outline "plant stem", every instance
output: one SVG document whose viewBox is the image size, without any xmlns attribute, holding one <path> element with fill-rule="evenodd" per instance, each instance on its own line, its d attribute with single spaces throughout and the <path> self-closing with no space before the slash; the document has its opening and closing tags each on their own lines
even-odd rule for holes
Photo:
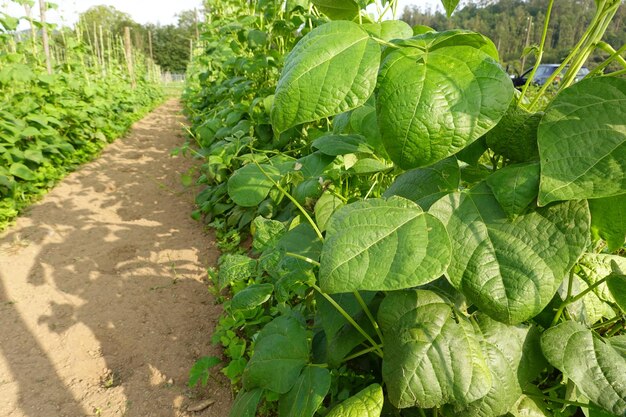
<svg viewBox="0 0 626 417">
<path fill-rule="evenodd" d="M 569 303 L 568 300 L 570 299 L 572 290 L 574 273 L 573 272 L 571 269 L 569 277 L 567 295 L 565 299 L 561 304 L 559 307 L 551 324 L 551 326 L 555 326 L 560 318 L 565 308 Z"/>
<path fill-rule="evenodd" d="M 577 302 L 590 292 L 599 286 L 606 282 L 606 280 L 612 275 L 607 275 L 607 276 L 597 281 L 573 297 L 571 295 L 571 290 L 573 282 L 573 270 L 570 274 L 570 280 L 568 286 L 568 293 L 566 298 L 558 309 L 554 319 L 551 326 L 555 326 L 563 311 L 567 305 Z"/>
<path fill-rule="evenodd" d="M 584 408 L 588 408 L 601 409 L 590 403 L 584 403 L 566 400 L 558 398 L 553 398 L 535 394 L 527 393 L 526 392 L 523 394 L 530 398 L 536 399 L 544 401 L 558 403 L 560 404 L 576 406 Z"/>
<path fill-rule="evenodd" d="M 604 42 L 599 42 L 598 47 L 611 55 L 604 61 L 590 72 L 586 77 L 592 77 L 599 73 L 612 62 L 616 60 L 624 67 L 626 68 L 626 60 L 620 55 L 626 51 L 626 43 L 620 48 L 616 51 L 608 43 Z"/>
<path fill-rule="evenodd" d="M 369 308 L 358 291 L 354 291 L 353 293 L 359 304 L 372 324 L 381 342 L 383 342 L 383 337 L 378 324 L 374 317 L 373 316 Z"/>
<path fill-rule="evenodd" d="M 554 0 L 550 0 L 546 13 L 542 36 L 540 43 L 539 51 L 537 55 L 536 61 L 531 72 L 528 76 L 528 78 L 522 90 L 518 103 L 522 103 L 525 96 L 528 88 L 531 83 L 538 68 L 541 62 L 547 37 L 547 36 L 552 8 L 553 8 Z M 531 109 L 533 104 L 531 102 Z M 522 67 L 522 71 L 524 70 Z M 540 93 L 538 96 L 542 94 Z"/>
<path fill-rule="evenodd" d="M 278 190 L 294 204 L 305 217 L 312 227 L 316 233 L 319 239 L 323 242 L 324 238 L 320 230 L 317 225 L 306 211 L 291 194 L 290 194 L 278 183 L 274 179 L 270 177 L 257 161 L 253 158 L 253 163 L 258 167 L 261 172 Z"/>
<path fill-rule="evenodd" d="M 318 267 L 320 266 L 320 263 L 310 258 L 294 253 L 289 252 L 285 252 L 285 255 L 293 258 L 302 260 Z"/>
<path fill-rule="evenodd" d="M 374 352 L 374 351 L 383 347 L 383 345 L 376 345 L 363 350 L 362 350 L 347 357 L 343 359 L 342 363 L 346 362 L 369 353 Z"/>
<path fill-rule="evenodd" d="M 329 295 L 324 292 L 315 284 L 310 285 L 331 304 L 361 335 L 365 337 L 372 346 L 377 348 L 373 351 L 377 354 L 382 358 L 383 357 L 383 353 L 380 347 L 372 338 L 368 333 L 364 331 L 362 327 L 358 325 L 350 315 Z"/>
</svg>

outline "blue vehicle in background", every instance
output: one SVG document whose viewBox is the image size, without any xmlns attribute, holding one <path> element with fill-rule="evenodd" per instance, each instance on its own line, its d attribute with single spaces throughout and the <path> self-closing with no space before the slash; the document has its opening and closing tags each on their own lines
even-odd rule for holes
<svg viewBox="0 0 626 417">
<path fill-rule="evenodd" d="M 537 69 L 532 81 L 532 84 L 539 86 L 544 85 L 548 79 L 558 68 L 561 64 L 540 64 Z M 518 76 L 514 76 L 512 79 L 515 87 L 520 87 L 525 84 L 533 68 L 528 68 L 525 72 Z M 575 82 L 579 81 L 583 78 L 590 72 L 588 68 L 582 67 L 576 75 Z M 554 83 L 559 83 L 568 68 L 566 68 L 554 79 Z"/>
</svg>

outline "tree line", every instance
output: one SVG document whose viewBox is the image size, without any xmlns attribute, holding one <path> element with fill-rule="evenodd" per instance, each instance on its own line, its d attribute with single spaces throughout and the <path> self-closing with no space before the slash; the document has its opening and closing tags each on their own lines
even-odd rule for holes
<svg viewBox="0 0 626 417">
<path fill-rule="evenodd" d="M 424 25 L 439 31 L 455 28 L 461 28 L 482 33 L 491 38 L 497 47 L 503 64 L 508 65 L 511 71 L 519 72 L 534 63 L 533 46 L 539 45 L 545 20 L 545 12 L 548 6 L 549 0 L 468 0 L 465 5 L 449 18 L 442 12 L 428 8 L 421 8 L 417 6 L 408 6 L 402 11 L 401 19 L 413 26 Z M 595 12 L 594 0 L 569 0 L 554 2 L 542 63 L 559 63 L 582 36 Z M 605 41 L 613 46 L 626 44 L 626 7 L 621 6 L 606 33 Z M 604 55 L 599 53 L 591 57 L 587 65 L 593 67 L 595 62 L 601 61 Z M 525 59 L 524 52 L 529 52 Z"/>
<path fill-rule="evenodd" d="M 78 24 L 85 42 L 97 48 L 99 41 L 102 37 L 101 33 L 122 36 L 126 27 L 130 28 L 133 47 L 139 49 L 148 57 L 152 58 L 157 65 L 165 72 L 184 73 L 190 60 L 190 55 L 198 38 L 198 27 L 200 18 L 204 13 L 194 10 L 183 11 L 177 15 L 177 24 L 162 25 L 150 23 L 142 25 L 134 21 L 130 15 L 118 10 L 111 6 L 100 5 L 92 7 L 80 14 Z"/>
</svg>

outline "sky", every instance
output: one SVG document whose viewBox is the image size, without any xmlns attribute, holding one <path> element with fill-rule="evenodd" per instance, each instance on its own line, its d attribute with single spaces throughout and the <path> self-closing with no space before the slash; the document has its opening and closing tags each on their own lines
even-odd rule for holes
<svg viewBox="0 0 626 417">
<path fill-rule="evenodd" d="M 202 7 L 202 0 L 55 0 L 51 0 L 58 5 L 58 10 L 52 10 L 47 13 L 47 21 L 52 23 L 70 25 L 76 22 L 79 14 L 96 5 L 110 5 L 123 12 L 130 14 L 133 20 L 141 24 L 150 23 L 173 24 L 177 22 L 175 15 L 182 11 Z M 0 0 L 0 10 L 14 16 L 24 16 L 23 6 L 18 5 L 10 0 Z M 416 5 L 426 7 L 441 3 L 437 0 L 400 0 L 399 11 L 403 10 L 406 5 Z"/>
</svg>

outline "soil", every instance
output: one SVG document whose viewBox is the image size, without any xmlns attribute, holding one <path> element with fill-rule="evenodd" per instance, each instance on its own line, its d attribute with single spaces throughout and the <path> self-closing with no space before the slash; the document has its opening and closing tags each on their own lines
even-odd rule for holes
<svg viewBox="0 0 626 417">
<path fill-rule="evenodd" d="M 99 158 L 69 175 L 0 237 L 0 416 L 23 417 L 74 417 L 89 416 L 186 417 L 227 416 L 232 402 L 229 382 L 215 368 L 207 389 L 187 388 L 188 371 L 199 357 L 221 354 L 209 341 L 220 311 L 206 287 L 206 267 L 216 263 L 218 252 L 211 237 L 190 217 L 195 190 L 182 187 L 180 175 L 193 165 L 186 157 L 171 157 L 171 150 L 183 142 L 180 103 L 173 98 L 135 125 L 128 136 L 108 146 Z M 215 401 L 200 412 L 187 411 L 208 404 Z"/>
</svg>

